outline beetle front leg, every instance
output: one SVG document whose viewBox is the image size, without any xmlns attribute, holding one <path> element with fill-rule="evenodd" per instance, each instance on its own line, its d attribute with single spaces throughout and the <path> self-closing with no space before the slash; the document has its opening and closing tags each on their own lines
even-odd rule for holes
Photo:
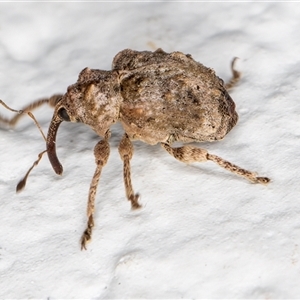
<svg viewBox="0 0 300 300">
<path fill-rule="evenodd" d="M 103 166 L 107 163 L 108 157 L 109 157 L 110 149 L 108 141 L 109 136 L 109 132 L 108 132 L 105 139 L 98 142 L 94 149 L 94 153 L 96 165 L 96 169 L 91 183 L 90 185 L 88 201 L 87 212 L 88 221 L 87 222 L 87 227 L 84 232 L 81 238 L 81 250 L 86 249 L 86 244 L 91 241 L 92 231 L 94 224 L 94 220 L 93 216 L 95 208 L 95 198 L 100 177 Z"/>
<path fill-rule="evenodd" d="M 40 107 L 41 106 L 46 103 L 50 105 L 51 107 L 55 107 L 55 106 L 62 97 L 64 95 L 60 94 L 56 94 L 48 98 L 43 98 L 33 102 L 26 106 L 21 110 L 18 111 L 10 108 L 0 99 L 0 104 L 1 104 L 6 108 L 11 111 L 19 113 L 10 119 L 2 116 L 0 114 L 0 123 L 6 124 L 7 125 L 11 127 L 14 127 L 22 117 L 25 114 L 32 111 L 33 110 Z"/>
<path fill-rule="evenodd" d="M 124 164 L 123 168 L 124 180 L 125 187 L 127 199 L 132 202 L 131 203 L 132 209 L 137 209 L 141 207 L 141 206 L 138 202 L 139 195 L 134 193 L 132 186 L 131 179 L 131 172 L 130 161 L 133 155 L 133 146 L 127 134 L 125 134 L 122 139 L 119 145 L 119 152 Z"/>
<path fill-rule="evenodd" d="M 266 177 L 259 177 L 253 172 L 244 169 L 227 161 L 222 158 L 212 154 L 208 153 L 207 150 L 188 145 L 183 147 L 173 148 L 169 145 L 161 142 L 162 147 L 175 158 L 180 161 L 185 163 L 200 162 L 210 160 L 216 163 L 225 169 L 243 177 L 253 183 L 267 184 L 271 180 Z"/>
</svg>

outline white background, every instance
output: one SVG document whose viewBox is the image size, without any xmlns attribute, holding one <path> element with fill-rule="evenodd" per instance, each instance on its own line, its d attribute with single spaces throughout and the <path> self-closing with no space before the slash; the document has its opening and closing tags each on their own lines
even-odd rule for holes
<svg viewBox="0 0 300 300">
<path fill-rule="evenodd" d="M 14 130 L 0 127 L 0 298 L 267 298 L 300 298 L 299 242 L 300 238 L 299 168 L 300 108 L 299 90 L 300 86 L 300 3 L 160 3 L 0 3 L 0 98 L 13 108 L 18 109 L 38 98 L 66 91 L 67 86 L 76 82 L 79 72 L 86 67 L 108 70 L 115 54 L 126 48 L 138 50 L 154 50 L 159 47 L 168 52 L 179 51 L 192 54 L 194 59 L 215 70 L 226 82 L 230 77 L 230 62 L 233 57 L 239 57 L 237 67 L 243 74 L 242 82 L 230 93 L 236 104 L 240 119 L 237 125 L 223 141 L 198 145 L 209 151 L 243 167 L 271 178 L 272 182 L 267 186 L 253 184 L 220 168 L 211 162 L 185 165 L 177 161 L 159 147 L 136 142 L 132 168 L 134 189 L 141 194 L 142 210 L 132 212 L 123 187 L 122 165 L 117 149 L 122 133 L 120 125 L 113 128 L 110 157 L 101 177 L 97 196 L 94 235 L 87 251 L 80 251 L 79 240 L 86 223 L 86 205 L 89 186 L 94 170 L 93 148 L 99 139 L 91 129 L 81 124 L 63 123 L 58 133 L 58 155 L 64 167 L 63 177 L 55 175 L 46 156 L 30 176 L 25 191 L 15 194 L 15 186 L 45 146 L 40 134 L 30 118 L 24 117 Z M 52 114 L 52 110 L 46 106 L 33 112 L 46 133 Z M 0 107 L 0 114 L 12 116 L 4 107 Z"/>
</svg>

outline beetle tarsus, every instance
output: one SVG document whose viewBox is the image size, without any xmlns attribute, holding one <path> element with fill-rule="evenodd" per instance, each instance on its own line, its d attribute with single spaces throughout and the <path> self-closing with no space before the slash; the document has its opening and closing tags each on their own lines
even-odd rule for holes
<svg viewBox="0 0 300 300">
<path fill-rule="evenodd" d="M 86 246 L 91 240 L 92 232 L 93 226 L 94 228 L 94 222 L 92 214 L 89 218 L 86 230 L 84 232 L 81 238 L 81 250 L 87 250 Z"/>
</svg>

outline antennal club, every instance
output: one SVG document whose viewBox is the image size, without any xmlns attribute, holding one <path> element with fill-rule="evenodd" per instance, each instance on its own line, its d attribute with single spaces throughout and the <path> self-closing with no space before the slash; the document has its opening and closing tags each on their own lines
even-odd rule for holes
<svg viewBox="0 0 300 300">
<path fill-rule="evenodd" d="M 33 163 L 32 167 L 28 170 L 26 174 L 23 178 L 23 179 L 18 182 L 20 183 L 18 183 L 16 188 L 16 192 L 20 192 L 21 191 L 25 188 L 27 180 L 28 177 L 33 168 L 38 165 L 38 164 L 42 158 L 45 152 L 46 154 L 47 150 L 44 150 L 44 151 L 38 154 L 38 159 Z"/>
</svg>

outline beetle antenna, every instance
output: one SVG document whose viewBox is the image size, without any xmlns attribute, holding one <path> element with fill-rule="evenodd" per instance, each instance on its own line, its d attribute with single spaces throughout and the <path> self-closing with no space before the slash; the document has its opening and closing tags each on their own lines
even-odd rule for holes
<svg viewBox="0 0 300 300">
<path fill-rule="evenodd" d="M 20 192 L 21 190 L 25 188 L 26 182 L 29 175 L 33 168 L 38 165 L 38 164 L 42 158 L 45 152 L 47 152 L 47 150 L 46 150 L 42 151 L 42 152 L 38 154 L 38 158 L 33 164 L 27 172 L 25 176 L 24 176 L 22 180 L 21 179 L 17 185 L 16 190 L 16 192 Z"/>
<path fill-rule="evenodd" d="M 39 123 L 31 111 L 32 110 L 39 107 L 44 104 L 47 103 L 51 106 L 53 107 L 61 100 L 62 96 L 61 94 L 57 94 L 50 97 L 51 98 L 46 98 L 40 99 L 32 103 L 25 107 L 21 110 L 16 110 L 8 106 L 5 102 L 0 99 L 0 104 L 4 106 L 7 109 L 13 112 L 17 113 L 18 114 L 11 119 L 6 118 L 0 115 L 0 122 L 7 124 L 12 127 L 16 125 L 16 124 L 22 116 L 22 115 L 26 114 L 32 119 L 39 130 L 44 140 L 45 141 L 46 141 L 46 137 Z M 44 154 L 48 150 L 44 150 L 44 151 L 38 154 L 38 158 L 29 169 L 23 178 L 18 183 L 16 188 L 16 192 L 19 192 L 25 188 L 27 180 L 28 177 L 33 168 L 38 165 Z"/>
<path fill-rule="evenodd" d="M 28 116 L 33 119 L 33 120 L 38 128 L 45 142 L 46 140 L 46 138 L 44 134 L 40 125 L 32 113 L 30 111 L 26 113 L 28 114 Z"/>
</svg>

